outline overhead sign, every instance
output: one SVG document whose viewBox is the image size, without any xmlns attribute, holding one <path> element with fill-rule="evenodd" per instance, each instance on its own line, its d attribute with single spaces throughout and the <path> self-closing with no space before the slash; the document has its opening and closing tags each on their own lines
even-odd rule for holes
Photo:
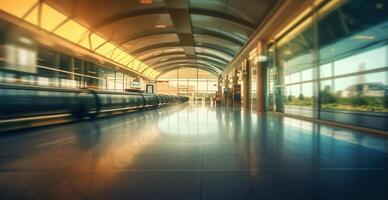
<svg viewBox="0 0 388 200">
<path fill-rule="evenodd" d="M 168 83 L 170 81 L 166 80 L 159 80 L 155 82 L 159 83 Z"/>
<path fill-rule="evenodd" d="M 140 88 L 140 82 L 134 82 L 134 81 L 130 83 L 130 87 L 133 88 Z"/>
</svg>

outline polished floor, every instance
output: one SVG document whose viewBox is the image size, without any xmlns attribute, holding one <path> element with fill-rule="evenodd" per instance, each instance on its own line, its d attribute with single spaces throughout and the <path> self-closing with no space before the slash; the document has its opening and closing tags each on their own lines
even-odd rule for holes
<svg viewBox="0 0 388 200">
<path fill-rule="evenodd" d="M 63 199 L 67 200 L 88 199 L 150 199 L 154 200 L 175 199 L 218 199 L 222 200 L 265 199 L 364 199 L 369 200 L 388 199 L 388 137 L 375 136 L 311 123 L 290 118 L 244 112 L 237 108 L 219 108 L 203 105 L 188 104 L 148 111 L 75 123 L 47 127 L 0 135 L 0 199 Z"/>
</svg>

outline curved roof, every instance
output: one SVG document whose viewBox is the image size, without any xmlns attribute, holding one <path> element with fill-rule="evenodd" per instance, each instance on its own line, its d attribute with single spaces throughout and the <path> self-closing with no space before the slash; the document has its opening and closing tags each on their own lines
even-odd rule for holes
<svg viewBox="0 0 388 200">
<path fill-rule="evenodd" d="M 123 1 L 101 0 L 43 0 L 48 4 L 70 16 L 78 22 L 104 37 L 108 41 L 120 46 L 132 56 L 144 63 L 146 67 L 134 67 L 140 72 L 152 68 L 161 73 L 184 66 L 197 67 L 213 73 L 220 73 L 240 50 L 254 31 L 274 6 L 278 0 L 131 0 Z"/>
</svg>

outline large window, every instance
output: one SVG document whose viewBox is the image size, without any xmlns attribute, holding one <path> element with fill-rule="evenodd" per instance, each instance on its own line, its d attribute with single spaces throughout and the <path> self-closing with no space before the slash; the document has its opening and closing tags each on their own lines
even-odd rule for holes
<svg viewBox="0 0 388 200">
<path fill-rule="evenodd" d="M 375 128 L 387 130 L 386 124 L 388 115 L 388 37 L 386 28 L 388 24 L 388 3 L 384 1 L 373 0 L 369 1 L 363 0 L 353 0 L 336 5 L 330 2 L 317 9 L 308 16 L 281 38 L 270 45 L 268 54 L 270 59 L 267 70 L 267 106 L 269 110 L 302 116 L 312 117 Z M 330 11 L 329 7 L 334 7 Z"/>
<path fill-rule="evenodd" d="M 37 85 L 53 87 L 76 88 L 88 88 L 115 91 L 124 91 L 129 88 L 129 82 L 132 78 L 132 77 L 93 63 L 66 55 L 40 46 L 37 50 L 37 74 L 26 73 L 22 73 L 15 71 L 10 71 L 0 70 L 0 82 Z"/>
<path fill-rule="evenodd" d="M 338 60 L 322 66 L 320 71 L 322 71 L 326 76 L 322 78 L 321 85 L 321 102 L 322 108 L 337 110 L 364 111 L 375 112 L 388 112 L 388 107 L 387 103 L 388 95 L 388 71 L 386 66 L 388 66 L 387 59 L 388 46 L 386 45 L 382 47 L 379 47 Z M 347 68 L 349 70 L 343 70 L 343 68 Z M 330 68 L 324 67 L 329 65 Z"/>
<path fill-rule="evenodd" d="M 206 100 L 210 101 L 210 99 L 215 93 L 217 89 L 217 77 L 210 73 L 203 70 L 192 68 L 186 68 L 182 69 L 179 69 L 168 72 L 160 76 L 157 81 L 156 91 L 160 94 L 179 95 L 183 95 L 188 96 L 198 101 Z"/>
<path fill-rule="evenodd" d="M 350 1 L 317 20 L 320 35 L 319 35 L 320 79 L 321 108 L 325 111 L 354 111 L 362 113 L 375 113 L 388 112 L 387 98 L 388 90 L 388 47 L 387 43 L 388 39 L 385 28 L 388 24 L 388 14 L 387 9 L 388 3 L 375 0 L 371 1 L 357 1 Z"/>
</svg>

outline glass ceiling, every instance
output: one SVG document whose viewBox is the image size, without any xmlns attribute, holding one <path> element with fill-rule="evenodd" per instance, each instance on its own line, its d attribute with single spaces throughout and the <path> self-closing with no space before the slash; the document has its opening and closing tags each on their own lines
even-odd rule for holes
<svg viewBox="0 0 388 200">
<path fill-rule="evenodd" d="M 135 73 L 142 75 L 151 79 L 154 79 L 159 73 L 137 59 L 128 54 L 125 50 L 100 36 L 85 27 L 47 4 L 38 0 L 12 0 L 14 1 L 3 2 L 1 5 L 1 9 L 7 13 L 23 20 L 27 22 L 64 39 L 86 49 L 99 55 L 109 60 L 117 65 L 127 69 Z"/>
<path fill-rule="evenodd" d="M 151 79 L 173 66 L 168 66 L 158 69 L 153 66 L 171 59 L 184 62 L 174 67 L 179 67 L 183 64 L 188 65 L 193 58 L 205 63 L 202 67 L 217 73 L 226 67 L 242 48 L 259 24 L 263 22 L 264 18 L 276 4 L 279 0 L 237 0 L 233 1 L 221 0 L 195 0 L 179 1 L 155 0 L 145 4 L 137 0 L 130 1 L 92 0 L 8 0 L 6 5 L 2 5 L 6 12 L 77 45 L 101 56 L 122 67 Z"/>
</svg>

